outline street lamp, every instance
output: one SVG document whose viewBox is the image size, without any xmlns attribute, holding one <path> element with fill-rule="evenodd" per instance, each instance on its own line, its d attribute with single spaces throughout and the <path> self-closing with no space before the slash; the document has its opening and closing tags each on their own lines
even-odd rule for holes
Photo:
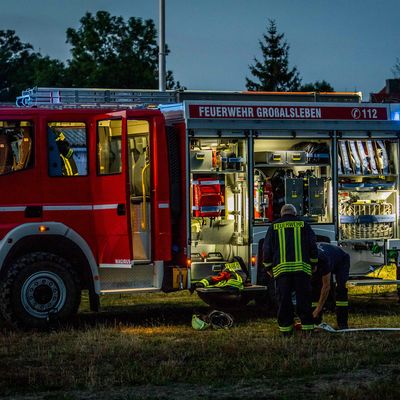
<svg viewBox="0 0 400 400">
<path fill-rule="evenodd" d="M 165 42 L 165 0 L 159 0 L 159 91 L 166 91 L 166 65 Z"/>
</svg>

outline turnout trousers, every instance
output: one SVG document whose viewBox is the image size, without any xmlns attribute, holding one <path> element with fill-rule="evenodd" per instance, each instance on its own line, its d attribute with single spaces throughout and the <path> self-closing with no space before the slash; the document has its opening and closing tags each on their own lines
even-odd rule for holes
<svg viewBox="0 0 400 400">
<path fill-rule="evenodd" d="M 339 329 L 344 329 L 348 328 L 348 309 L 349 305 L 348 300 L 348 290 L 346 286 L 349 277 L 350 261 L 350 256 L 347 254 L 343 257 L 341 266 L 335 275 L 336 283 L 335 293 L 336 297 L 335 300 L 336 310 L 337 324 Z"/>
<path fill-rule="evenodd" d="M 296 295 L 296 312 L 302 323 L 302 330 L 313 330 L 314 326 L 311 303 L 312 298 L 311 277 L 307 274 L 303 272 L 290 272 L 288 273 L 283 273 L 276 278 L 276 286 L 278 305 L 278 321 L 279 329 L 282 333 L 290 334 L 293 330 L 295 309 L 294 308 L 292 297 L 294 291 Z"/>
<path fill-rule="evenodd" d="M 331 279 L 331 284 L 334 289 L 331 293 L 333 294 L 336 314 L 337 324 L 339 329 L 346 329 L 348 326 L 348 310 L 349 306 L 348 297 L 348 290 L 346 286 L 349 277 L 350 261 L 350 257 L 347 253 L 341 261 L 340 266 L 334 274 L 334 279 Z M 312 310 L 317 307 L 322 287 L 322 283 L 320 279 L 312 281 Z M 322 310 L 320 314 L 313 322 L 318 325 L 322 322 L 323 312 Z"/>
</svg>

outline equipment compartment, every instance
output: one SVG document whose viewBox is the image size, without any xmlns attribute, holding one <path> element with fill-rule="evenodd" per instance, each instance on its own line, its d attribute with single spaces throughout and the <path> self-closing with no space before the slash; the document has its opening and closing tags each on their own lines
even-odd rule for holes
<svg viewBox="0 0 400 400">
<path fill-rule="evenodd" d="M 279 217 L 282 204 L 291 203 L 297 208 L 298 215 L 311 222 L 322 223 L 330 223 L 333 219 L 332 186 L 331 150 L 331 139 L 311 140 L 303 139 L 267 139 L 255 139 L 254 147 L 254 222 L 259 223 L 271 222 Z"/>
<path fill-rule="evenodd" d="M 249 228 L 248 205 L 249 200 L 247 168 L 247 143 L 246 139 L 230 138 L 191 138 L 190 143 L 190 172 L 189 176 L 190 188 L 190 223 L 191 231 L 189 243 L 190 251 L 193 255 L 191 267 L 191 279 L 195 281 L 221 271 L 219 266 L 231 260 L 233 256 L 239 256 L 248 261 Z"/>
<path fill-rule="evenodd" d="M 338 190 L 339 236 L 341 240 L 358 240 L 387 239 L 392 238 L 396 235 L 397 207 L 398 167 L 398 144 L 393 140 L 374 139 L 362 140 L 349 140 L 338 140 L 338 169 L 339 173 Z"/>
</svg>

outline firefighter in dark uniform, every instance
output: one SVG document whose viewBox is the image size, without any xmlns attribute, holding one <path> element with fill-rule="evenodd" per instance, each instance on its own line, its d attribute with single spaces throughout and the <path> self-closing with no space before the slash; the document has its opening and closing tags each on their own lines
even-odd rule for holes
<svg viewBox="0 0 400 400">
<path fill-rule="evenodd" d="M 291 204 L 285 204 L 280 211 L 281 218 L 273 222 L 267 232 L 264 242 L 263 255 L 264 265 L 275 278 L 278 306 L 278 323 L 280 332 L 287 336 L 293 332 L 294 316 L 294 308 L 292 300 L 292 292 L 296 293 L 296 311 L 301 321 L 302 331 L 312 331 L 314 327 L 311 304 L 312 298 L 311 278 L 313 269 L 317 262 L 317 249 L 315 236 L 310 226 L 298 218 L 296 208 Z"/>
<path fill-rule="evenodd" d="M 341 248 L 333 244 L 321 242 L 317 244 L 318 250 L 318 262 L 317 269 L 312 278 L 313 296 L 313 315 L 315 324 L 320 324 L 322 321 L 323 308 L 331 289 L 332 273 L 335 278 L 335 299 L 337 323 L 339 329 L 348 329 L 348 290 L 346 286 L 349 277 L 350 261 L 350 256 Z"/>
</svg>

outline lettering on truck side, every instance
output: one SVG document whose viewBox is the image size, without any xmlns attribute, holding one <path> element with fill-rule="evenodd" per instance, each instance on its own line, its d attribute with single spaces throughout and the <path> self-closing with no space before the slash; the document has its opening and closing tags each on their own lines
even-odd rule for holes
<svg viewBox="0 0 400 400">
<path fill-rule="evenodd" d="M 291 107 L 256 107 L 256 114 L 258 118 L 282 118 L 310 119 L 321 119 L 321 109 L 316 107 L 310 108 L 312 107 L 301 107 L 297 108 Z"/>
<path fill-rule="evenodd" d="M 248 107 L 244 106 L 243 107 L 233 106 L 200 106 L 199 111 L 200 117 L 209 117 L 213 118 L 218 117 L 235 117 L 250 118 L 254 118 L 254 111 L 252 107 Z"/>
<path fill-rule="evenodd" d="M 317 107 L 286 107 L 246 106 L 199 106 L 199 117 L 214 118 L 261 118 L 297 119 L 321 119 L 322 115 L 321 108 Z"/>
</svg>

